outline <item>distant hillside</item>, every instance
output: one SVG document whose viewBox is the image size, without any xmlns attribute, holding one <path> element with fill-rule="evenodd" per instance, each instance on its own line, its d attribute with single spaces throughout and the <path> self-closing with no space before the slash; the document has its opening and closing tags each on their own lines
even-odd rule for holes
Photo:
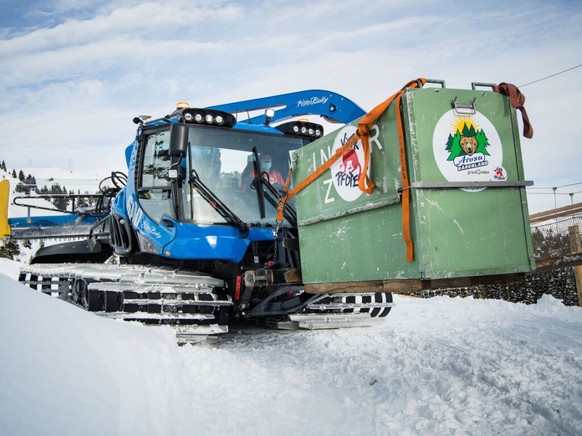
<svg viewBox="0 0 582 436">
<path fill-rule="evenodd" d="M 5 179 L 9 181 L 10 185 L 9 210 L 9 218 L 28 216 L 32 216 L 53 215 L 61 214 L 58 212 L 31 208 L 15 205 L 13 203 L 13 197 L 29 195 L 23 192 L 17 192 L 17 187 L 21 181 L 17 178 L 15 178 L 8 171 L 0 170 L 0 179 Z M 51 208 L 55 207 L 47 200 L 42 198 L 26 201 L 33 205 Z M 36 195 L 32 191 L 30 195 Z"/>
</svg>

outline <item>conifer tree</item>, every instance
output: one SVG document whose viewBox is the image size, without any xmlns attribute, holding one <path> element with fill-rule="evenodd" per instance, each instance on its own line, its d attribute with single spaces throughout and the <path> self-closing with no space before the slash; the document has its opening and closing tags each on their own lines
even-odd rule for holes
<svg viewBox="0 0 582 436">
<path fill-rule="evenodd" d="M 18 244 L 13 240 L 11 240 L 5 244 L 1 247 L 0 248 L 0 257 L 4 258 L 13 259 L 16 255 L 20 254 L 20 248 Z"/>
</svg>

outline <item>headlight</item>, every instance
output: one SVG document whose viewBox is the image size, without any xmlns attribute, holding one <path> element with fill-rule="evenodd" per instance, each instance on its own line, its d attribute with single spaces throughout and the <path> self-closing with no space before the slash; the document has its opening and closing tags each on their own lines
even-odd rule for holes
<svg viewBox="0 0 582 436">
<path fill-rule="evenodd" d="M 288 134 L 301 136 L 314 139 L 323 136 L 324 133 L 323 126 L 307 121 L 300 120 L 296 121 L 293 121 L 278 125 L 276 128 L 285 134 Z"/>
<path fill-rule="evenodd" d="M 178 111 L 171 115 L 179 117 L 181 121 L 188 123 L 194 123 L 228 127 L 233 127 L 236 123 L 236 119 L 231 113 L 216 110 L 188 108 L 182 111 Z"/>
</svg>

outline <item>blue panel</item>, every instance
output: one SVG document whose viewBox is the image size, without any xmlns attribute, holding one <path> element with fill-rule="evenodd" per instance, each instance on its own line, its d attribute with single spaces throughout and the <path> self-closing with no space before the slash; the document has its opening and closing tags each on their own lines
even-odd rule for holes
<svg viewBox="0 0 582 436">
<path fill-rule="evenodd" d="M 83 217 L 73 214 L 68 214 L 64 215 L 56 215 L 25 217 L 8 218 L 9 225 L 13 228 L 27 228 L 33 226 L 51 227 L 60 226 L 85 225 L 93 224 L 103 217 L 87 216 Z"/>
<path fill-rule="evenodd" d="M 111 206 L 111 211 L 116 214 L 124 218 L 128 219 L 127 211 L 125 206 L 125 202 L 126 192 L 127 188 L 122 188 L 113 200 Z"/>
<path fill-rule="evenodd" d="M 271 118 L 272 122 L 310 114 L 324 116 L 345 124 L 365 115 L 365 111 L 352 101 L 341 95 L 327 90 L 314 89 L 296 92 L 213 106 L 211 108 L 233 113 L 242 113 L 269 108 L 275 108 L 275 115 Z M 265 115 L 260 115 L 240 123 L 257 124 L 263 124 L 265 120 Z"/>
<path fill-rule="evenodd" d="M 127 215 L 131 222 L 134 230 L 145 238 L 153 247 L 158 254 L 163 254 L 163 247 L 175 238 L 176 232 L 176 227 L 168 227 L 162 224 L 158 224 L 147 216 L 137 200 L 135 193 L 130 193 L 125 196 L 128 200 L 125 202 Z"/>
<path fill-rule="evenodd" d="M 164 248 L 163 256 L 178 259 L 211 259 L 231 261 L 237 263 L 241 261 L 251 241 L 273 241 L 274 237 L 272 228 L 251 228 L 247 238 L 241 238 L 237 230 L 230 226 L 224 225 L 200 226 L 202 225 L 176 223 L 176 238 Z"/>
</svg>

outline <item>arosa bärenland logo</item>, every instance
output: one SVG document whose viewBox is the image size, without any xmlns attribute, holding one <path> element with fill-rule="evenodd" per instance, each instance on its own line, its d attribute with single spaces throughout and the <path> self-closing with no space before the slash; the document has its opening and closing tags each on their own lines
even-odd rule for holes
<svg viewBox="0 0 582 436">
<path fill-rule="evenodd" d="M 507 179 L 506 172 L 502 165 L 503 153 L 501 141 L 497 131 L 487 117 L 477 111 L 469 115 L 458 113 L 454 110 L 450 110 L 443 115 L 438 122 L 433 133 L 433 152 L 438 167 L 445 178 L 449 181 L 455 182 L 470 181 L 503 181 Z"/>
<path fill-rule="evenodd" d="M 359 139 L 342 157 L 331 166 L 330 170 L 332 174 L 332 181 L 337 192 L 344 201 L 353 201 L 360 197 L 362 192 L 359 188 L 358 182 L 363 171 L 364 161 L 364 154 L 362 148 L 362 144 Z M 332 150 L 332 154 L 346 143 L 357 130 L 355 126 L 348 125 L 341 129 L 335 138 Z"/>
<path fill-rule="evenodd" d="M 487 165 L 486 156 L 490 156 L 487 150 L 489 143 L 485 133 L 482 129 L 476 128 L 474 122 L 469 118 L 461 117 L 458 123 L 455 127 L 455 134 L 450 134 L 447 142 L 446 149 L 450 154 L 447 160 L 452 161 L 459 171 L 466 170 Z"/>
</svg>

